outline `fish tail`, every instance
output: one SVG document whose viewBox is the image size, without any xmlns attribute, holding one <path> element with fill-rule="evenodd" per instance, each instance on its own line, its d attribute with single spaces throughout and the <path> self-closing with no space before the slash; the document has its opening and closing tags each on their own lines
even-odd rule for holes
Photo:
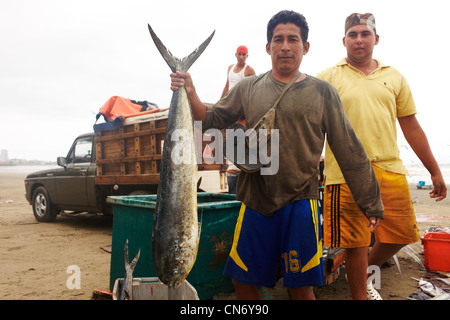
<svg viewBox="0 0 450 320">
<path fill-rule="evenodd" d="M 152 38 L 156 46 L 166 62 L 169 66 L 173 73 L 174 72 L 179 71 L 184 72 L 188 71 L 190 67 L 198 58 L 203 52 L 209 44 L 215 33 L 215 31 L 196 49 L 189 55 L 181 60 L 173 55 L 164 45 L 161 41 L 156 35 L 150 25 L 148 24 L 149 31 Z"/>
</svg>

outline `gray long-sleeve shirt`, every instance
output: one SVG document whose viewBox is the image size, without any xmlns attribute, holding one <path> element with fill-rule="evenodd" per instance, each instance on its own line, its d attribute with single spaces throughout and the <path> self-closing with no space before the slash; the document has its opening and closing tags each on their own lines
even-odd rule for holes
<svg viewBox="0 0 450 320">
<path fill-rule="evenodd" d="M 344 112 L 337 92 L 330 84 L 308 75 L 304 80 L 293 84 L 281 100 L 276 110 L 275 129 L 279 129 L 279 167 L 275 174 L 265 175 L 241 172 L 238 182 L 237 199 L 243 202 L 249 207 L 265 215 L 269 216 L 282 207 L 301 199 L 318 199 L 319 194 L 318 181 L 318 165 L 323 148 L 326 134 L 330 146 L 339 164 L 357 205 L 368 217 L 373 216 L 383 218 L 383 205 L 381 201 L 379 187 L 370 162 L 362 146 Z M 264 74 L 243 79 L 222 99 L 214 105 L 208 107 L 203 129 L 214 128 L 226 128 L 243 116 L 245 116 L 247 128 L 252 128 L 257 122 L 272 106 L 281 93 L 286 84 L 275 79 L 270 71 Z"/>
</svg>

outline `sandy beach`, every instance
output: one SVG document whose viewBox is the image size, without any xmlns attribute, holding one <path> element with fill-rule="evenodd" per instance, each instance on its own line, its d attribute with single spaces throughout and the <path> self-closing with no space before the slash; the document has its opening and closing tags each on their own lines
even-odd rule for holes
<svg viewBox="0 0 450 320">
<path fill-rule="evenodd" d="M 83 214 L 58 216 L 54 223 L 38 223 L 33 216 L 31 207 L 24 197 L 24 183 L 25 173 L 8 172 L 0 174 L 0 268 L 2 275 L 0 279 L 0 300 L 91 300 L 95 289 L 109 290 L 110 254 L 101 248 L 111 245 L 112 231 L 112 219 L 101 215 Z M 381 288 L 379 292 L 385 300 L 403 300 L 417 289 L 417 282 L 410 277 L 419 278 L 425 276 L 420 265 L 401 251 L 398 255 L 402 272 L 402 276 L 395 265 L 381 269 Z M 417 188 L 411 183 L 412 198 L 417 200 L 414 206 L 421 237 L 427 228 L 433 226 L 450 227 L 450 199 L 437 203 L 427 195 L 429 190 Z M 317 298 L 325 300 L 334 299 L 352 299 L 343 272 L 339 277 L 333 284 L 316 289 Z M 81 273 L 80 288 L 68 289 L 67 281 L 72 274 L 70 270 L 71 266 L 79 266 Z M 265 295 L 273 299 L 288 299 L 285 288 L 278 286 L 274 289 L 265 289 Z M 417 251 L 423 253 L 423 245 L 419 242 L 411 246 Z"/>
</svg>

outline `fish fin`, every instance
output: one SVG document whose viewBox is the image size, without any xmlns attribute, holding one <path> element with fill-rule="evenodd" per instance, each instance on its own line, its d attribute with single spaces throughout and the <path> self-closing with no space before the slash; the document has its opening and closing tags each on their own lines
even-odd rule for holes
<svg viewBox="0 0 450 320">
<path fill-rule="evenodd" d="M 181 64 L 179 59 L 173 56 L 170 51 L 166 48 L 159 38 L 158 38 L 149 24 L 148 25 L 149 31 L 152 38 L 157 48 L 169 66 L 172 71 L 172 72 L 176 72 L 178 66 Z"/>
<path fill-rule="evenodd" d="M 129 263 L 128 248 L 128 239 L 126 239 L 124 249 L 124 255 L 125 265 L 126 267 Z"/>
<path fill-rule="evenodd" d="M 402 277 L 402 273 L 398 258 L 396 254 L 394 254 L 393 258 L 400 274 Z"/>
<path fill-rule="evenodd" d="M 137 254 L 133 260 L 130 265 L 131 271 L 134 271 L 135 268 L 140 256 L 140 248 Z"/>
<path fill-rule="evenodd" d="M 401 250 L 405 253 L 407 254 L 423 268 L 425 269 L 425 267 L 422 262 L 418 255 L 418 253 L 409 245 L 405 245 Z"/>
<path fill-rule="evenodd" d="M 188 56 L 181 60 L 172 55 L 172 54 L 164 45 L 154 32 L 150 25 L 148 24 L 149 31 L 152 38 L 156 46 L 166 62 L 169 66 L 173 73 L 177 71 L 187 72 L 190 67 L 197 59 L 203 52 L 209 44 L 215 33 L 215 31 L 196 49 Z"/>
<path fill-rule="evenodd" d="M 209 44 L 213 37 L 215 33 L 215 31 L 213 31 L 211 35 L 196 49 L 188 56 L 184 58 L 183 58 L 182 62 L 181 71 L 186 72 L 190 67 L 198 58 L 203 52 Z"/>
<path fill-rule="evenodd" d="M 122 282 L 122 285 L 119 299 L 122 300 L 128 300 L 130 295 L 126 284 L 130 279 L 129 269 L 128 250 L 128 239 L 125 240 L 124 251 L 124 259 L 125 271 L 125 275 Z"/>
<path fill-rule="evenodd" d="M 201 229 L 202 225 L 203 214 L 203 210 L 202 208 L 200 215 L 200 220 L 198 224 L 198 239 L 200 240 Z"/>
<path fill-rule="evenodd" d="M 122 283 L 122 287 L 120 296 L 120 300 L 131 300 L 132 298 L 132 292 L 129 290 L 132 290 L 133 274 L 133 272 L 139 259 L 140 255 L 140 249 L 139 249 L 137 254 L 131 263 L 129 262 L 128 257 L 128 239 L 126 239 L 124 250 L 125 262 L 125 276 Z"/>
<path fill-rule="evenodd" d="M 197 190 L 201 189 L 200 188 L 201 182 L 202 182 L 202 178 L 201 176 L 198 180 L 197 185 Z"/>
</svg>

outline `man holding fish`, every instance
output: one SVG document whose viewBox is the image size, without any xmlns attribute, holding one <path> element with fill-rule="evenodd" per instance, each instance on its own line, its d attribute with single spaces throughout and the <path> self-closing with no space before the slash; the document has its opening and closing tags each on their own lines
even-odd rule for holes
<svg viewBox="0 0 450 320">
<path fill-rule="evenodd" d="M 186 72 L 171 73 L 171 90 L 176 91 L 184 86 L 189 97 L 194 120 L 202 121 L 204 130 L 211 128 L 227 128 L 241 117 L 245 117 L 248 128 L 252 128 L 271 107 L 285 87 L 294 77 L 298 77 L 280 101 L 276 111 L 275 128 L 279 133 L 278 146 L 279 158 L 278 170 L 272 174 L 240 172 L 237 189 L 237 199 L 243 202 L 236 226 L 233 244 L 224 274 L 232 278 L 238 299 L 262 299 L 260 286 L 273 287 L 276 281 L 276 271 L 281 259 L 284 284 L 290 291 L 292 299 L 314 299 L 313 287 L 323 285 L 322 238 L 318 209 L 319 188 L 318 183 L 319 163 L 326 135 L 331 149 L 335 155 L 358 206 L 365 214 L 372 231 L 377 228 L 383 218 L 383 209 L 378 184 L 370 161 L 345 114 L 336 90 L 326 82 L 299 72 L 303 56 L 307 54 L 310 46 L 307 40 L 309 28 L 304 15 L 291 11 L 281 11 L 272 17 L 267 26 L 267 40 L 266 51 L 271 58 L 272 69 L 263 74 L 243 79 L 225 96 L 211 107 L 203 104 L 197 94 L 190 74 Z"/>
</svg>

